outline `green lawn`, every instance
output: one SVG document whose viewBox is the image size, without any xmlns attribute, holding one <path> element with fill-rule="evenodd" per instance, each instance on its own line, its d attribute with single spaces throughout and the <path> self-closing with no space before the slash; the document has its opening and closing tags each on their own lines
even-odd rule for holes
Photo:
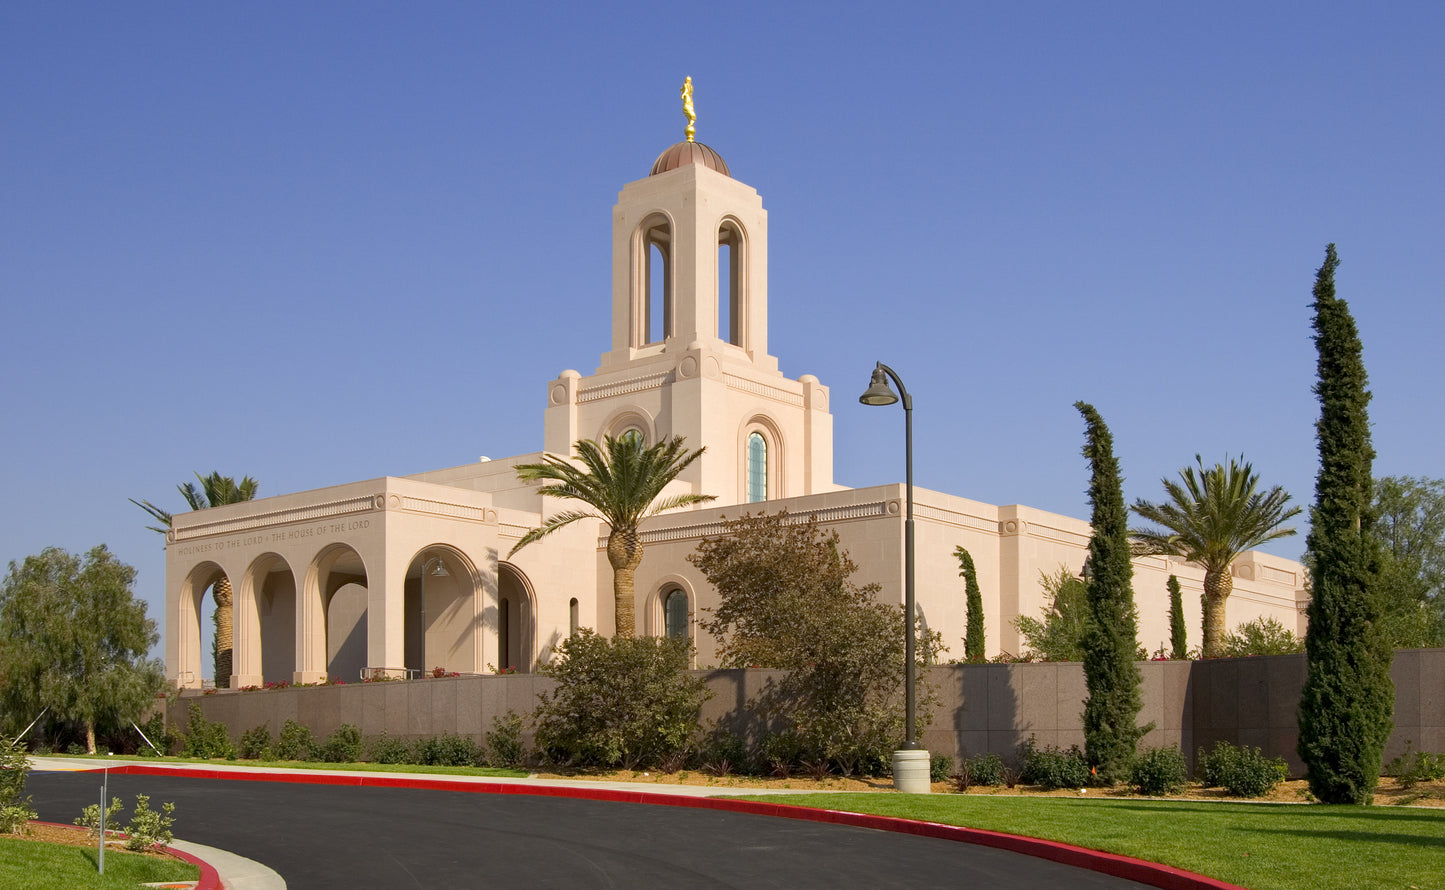
<svg viewBox="0 0 1445 890">
<path fill-rule="evenodd" d="M 194 881 L 200 876 L 198 867 L 181 862 L 106 850 L 104 877 L 97 873 L 98 850 L 79 847 L 59 846 L 10 837 L 0 837 L 0 886 L 12 890 L 131 890 L 144 883 L 171 881 Z"/>
<path fill-rule="evenodd" d="M 753 800 L 899 817 L 1044 838 L 1167 864 L 1258 890 L 1360 890 L 1364 888 L 1445 888 L 1445 809 L 1081 799 L 990 796 L 847 793 L 841 794 L 766 796 Z"/>
</svg>

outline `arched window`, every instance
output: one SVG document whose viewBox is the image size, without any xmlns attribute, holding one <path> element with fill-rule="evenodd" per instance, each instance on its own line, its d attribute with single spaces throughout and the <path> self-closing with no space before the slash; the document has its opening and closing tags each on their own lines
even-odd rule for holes
<svg viewBox="0 0 1445 890">
<path fill-rule="evenodd" d="M 746 501 L 750 503 L 759 502 L 768 500 L 768 444 L 761 432 L 753 431 L 747 437 Z"/>
<path fill-rule="evenodd" d="M 665 595 L 664 602 L 664 613 L 665 633 L 668 638 L 689 638 L 689 606 L 687 594 L 683 590 L 674 588 Z"/>
<path fill-rule="evenodd" d="M 575 637 L 579 628 L 579 602 L 577 598 L 571 598 L 569 604 L 569 637 Z"/>
</svg>

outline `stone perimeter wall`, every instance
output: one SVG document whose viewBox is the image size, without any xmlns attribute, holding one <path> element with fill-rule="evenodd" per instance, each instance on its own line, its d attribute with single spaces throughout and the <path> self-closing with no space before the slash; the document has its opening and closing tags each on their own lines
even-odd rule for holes
<svg viewBox="0 0 1445 890">
<path fill-rule="evenodd" d="M 535 706 L 537 695 L 555 682 L 538 674 L 465 677 L 247 692 L 187 693 L 172 701 L 167 718 L 173 726 L 184 727 L 190 703 L 199 703 L 207 719 L 226 723 L 234 739 L 252 727 L 267 723 L 274 735 L 289 718 L 307 725 L 320 741 L 345 722 L 357 725 L 368 742 L 383 734 L 406 739 L 455 733 L 481 741 L 496 717 L 510 710 L 525 715 Z M 1146 746 L 1179 745 L 1192 763 L 1196 750 L 1220 740 L 1262 748 L 1267 755 L 1286 758 L 1295 776 L 1304 768 L 1295 753 L 1297 706 L 1307 667 L 1303 654 L 1190 662 L 1141 662 L 1143 707 L 1139 723 L 1156 725 L 1141 743 Z M 1086 691 L 1080 663 L 943 665 L 923 672 L 940 699 L 931 723 L 919 739 L 929 751 L 961 758 L 987 752 L 1009 756 L 1032 735 L 1040 745 L 1084 745 L 1080 717 Z M 1407 743 L 1415 750 L 1445 752 L 1445 648 L 1397 651 L 1392 670 L 1396 691 L 1395 728 L 1384 755 L 1387 760 L 1404 752 Z M 702 726 L 723 720 L 740 727 L 750 725 L 746 705 L 774 672 L 759 670 L 698 671 L 715 694 L 702 711 Z"/>
</svg>

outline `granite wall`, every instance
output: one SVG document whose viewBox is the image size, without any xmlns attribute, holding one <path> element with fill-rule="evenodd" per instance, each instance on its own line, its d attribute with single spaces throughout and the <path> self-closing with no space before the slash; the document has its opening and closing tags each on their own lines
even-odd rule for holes
<svg viewBox="0 0 1445 890">
<path fill-rule="evenodd" d="M 355 724 L 369 741 L 383 734 L 406 739 L 453 732 L 481 741 L 495 717 L 510 710 L 524 715 L 534 707 L 537 695 L 555 684 L 544 676 L 520 675 L 462 677 L 244 692 L 186 693 L 170 703 L 169 720 L 183 727 L 190 703 L 199 703 L 207 719 L 226 723 L 234 739 L 251 727 L 267 723 L 274 735 L 289 718 L 304 724 L 321 740 L 343 723 Z M 1179 745 L 1192 762 L 1195 750 L 1220 740 L 1262 748 L 1267 755 L 1285 757 L 1296 775 L 1303 769 L 1294 749 L 1297 736 L 1295 714 L 1307 667 L 1303 654 L 1190 662 L 1141 662 L 1143 709 L 1139 723 L 1155 725 L 1142 744 L 1149 746 Z M 1033 737 L 1039 745 L 1084 745 L 1080 716 L 1086 692 L 1081 665 L 1076 663 L 931 666 L 922 673 L 938 698 L 931 723 L 919 738 L 929 751 L 961 757 L 990 752 L 1011 756 L 1021 742 Z M 1384 755 L 1388 760 L 1406 749 L 1445 752 L 1445 648 L 1397 651 L 1392 670 L 1396 689 L 1395 728 Z M 774 673 L 760 670 L 698 671 L 714 694 L 703 710 L 702 725 L 721 722 L 745 732 L 757 728 L 747 704 Z"/>
</svg>

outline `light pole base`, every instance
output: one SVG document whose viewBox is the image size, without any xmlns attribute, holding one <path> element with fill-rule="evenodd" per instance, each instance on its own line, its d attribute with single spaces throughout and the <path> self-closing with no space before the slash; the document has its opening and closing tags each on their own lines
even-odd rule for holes
<svg viewBox="0 0 1445 890">
<path fill-rule="evenodd" d="M 930 765 L 930 753 L 922 749 L 902 749 L 892 752 L 892 768 L 895 790 L 906 793 L 931 793 Z"/>
</svg>

